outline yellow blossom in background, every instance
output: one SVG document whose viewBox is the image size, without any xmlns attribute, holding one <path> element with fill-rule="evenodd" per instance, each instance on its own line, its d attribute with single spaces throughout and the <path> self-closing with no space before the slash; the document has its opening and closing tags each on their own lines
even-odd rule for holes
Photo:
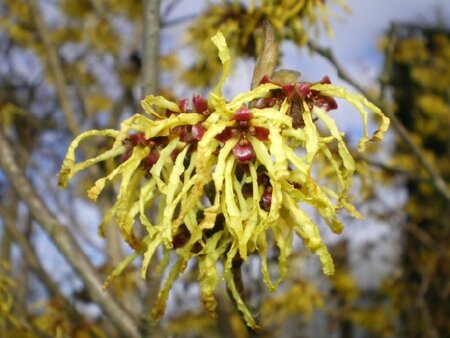
<svg viewBox="0 0 450 338">
<path fill-rule="evenodd" d="M 305 210 L 305 206 L 312 206 L 334 232 L 341 233 L 343 225 L 337 216 L 341 208 L 354 217 L 361 217 L 347 197 L 355 167 L 355 163 L 329 111 L 337 108 L 336 98 L 344 99 L 354 106 L 361 116 L 363 128 L 363 136 L 359 143 L 358 151 L 364 151 L 368 142 L 382 140 L 390 122 L 380 110 L 361 96 L 348 93 L 345 89 L 332 85 L 327 77 L 316 83 L 297 82 L 282 84 L 265 77 L 257 88 L 238 95 L 230 101 L 222 96 L 222 86 L 231 69 L 231 57 L 223 34 L 218 32 L 212 38 L 223 67 L 221 79 L 207 99 L 198 95 L 174 103 L 161 96 L 148 96 L 141 103 L 147 115 L 136 114 L 122 123 L 120 130 L 92 130 L 81 134 L 70 145 L 59 175 L 59 182 L 62 187 L 78 172 L 96 163 L 117 157 L 117 166 L 105 177 L 98 179 L 88 191 L 88 197 L 95 201 L 108 183 L 120 178 L 120 186 L 115 204 L 106 214 L 100 228 L 100 234 L 112 221 L 118 226 L 124 239 L 135 252 L 118 265 L 109 278 L 105 286 L 112 282 L 137 257 L 142 256 L 142 278 L 157 249 L 176 252 L 177 258 L 159 292 L 153 311 L 154 317 L 159 318 L 163 315 L 169 292 L 173 283 L 184 270 L 191 257 L 198 260 L 202 304 L 214 316 L 216 307 L 214 292 L 219 281 L 217 263 L 222 262 L 224 268 L 222 275 L 235 302 L 250 328 L 257 326 L 235 284 L 233 268 L 253 254 L 260 256 L 262 277 L 268 288 L 272 291 L 286 277 L 294 233 L 298 235 L 308 249 L 319 256 L 325 274 L 334 274 L 333 261 L 320 235 L 317 225 Z M 114 139 L 113 148 L 93 158 L 76 164 L 75 151 L 79 143 L 90 136 L 104 136 Z M 316 163 L 330 167 L 338 183 L 337 187 L 327 186 L 315 178 L 313 167 Z M 272 245 L 278 247 L 279 279 L 272 281 L 268 271 L 267 252 Z M 380 118 L 379 128 L 371 137 L 366 127 L 370 110 Z M 327 131 L 320 131 L 315 122 L 320 121 Z M 140 237 L 141 231 L 135 231 L 137 227 L 143 227 L 145 235 Z M 167 268 L 167 260 L 162 260 L 161 269 Z"/>
<path fill-rule="evenodd" d="M 222 1 L 218 4 L 210 3 L 204 14 L 198 16 L 188 30 L 186 38 L 188 44 L 192 46 L 197 53 L 196 62 L 182 74 L 183 81 L 190 85 L 199 87 L 212 84 L 220 72 L 219 64 L 213 62 L 216 53 L 214 47 L 209 43 L 209 39 L 219 29 L 227 38 L 229 45 L 233 47 L 232 54 L 237 57 L 244 56 L 255 58 L 263 41 L 260 32 L 261 23 L 266 19 L 270 21 L 273 26 L 278 40 L 289 40 L 299 46 L 305 46 L 310 38 L 317 37 L 323 28 L 330 37 L 333 33 L 328 18 L 334 14 L 329 9 L 335 5 L 349 12 L 345 0 L 337 0 L 327 1 L 326 6 L 322 0 L 265 0 L 257 1 L 253 0 L 244 5 L 241 1 Z"/>
</svg>

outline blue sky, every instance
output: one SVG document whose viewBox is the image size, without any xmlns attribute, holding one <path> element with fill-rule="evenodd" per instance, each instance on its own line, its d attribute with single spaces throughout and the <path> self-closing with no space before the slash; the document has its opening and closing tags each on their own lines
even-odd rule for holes
<svg viewBox="0 0 450 338">
<path fill-rule="evenodd" d="M 380 68 L 382 61 L 382 56 L 377 47 L 377 41 L 388 28 L 391 22 L 435 22 L 438 15 L 445 23 L 450 23 L 450 0 L 346 0 L 351 10 L 349 15 L 336 6 L 330 8 L 338 18 L 330 20 L 335 33 L 333 38 L 329 38 L 323 33 L 318 42 L 332 48 L 339 60 L 348 66 L 349 71 L 363 72 L 367 80 L 371 79 Z M 285 56 L 282 61 L 282 67 L 287 68 L 302 68 L 302 72 L 305 77 L 317 78 L 324 72 L 328 73 L 332 72 L 332 68 L 319 57 L 313 57 L 294 46 L 284 46 Z M 174 19 L 180 17 L 201 12 L 204 1 L 198 1 L 196 6 L 192 6 L 192 2 L 183 0 L 172 12 L 170 19 Z M 185 25 L 179 25 L 172 29 L 163 31 L 167 39 L 162 49 L 172 48 L 183 39 Z M 246 88 L 242 88 L 245 84 L 241 76 L 251 76 L 251 66 L 246 75 L 242 73 L 240 67 L 238 73 L 241 80 L 231 86 L 235 89 L 230 91 L 231 95 Z M 331 0 L 327 1 L 332 4 Z"/>
<path fill-rule="evenodd" d="M 376 85 L 377 77 L 382 67 L 383 56 L 377 46 L 379 40 L 389 27 L 391 22 L 435 22 L 439 14 L 442 21 L 450 22 L 450 0 L 346 0 L 352 12 L 347 13 L 337 6 L 332 6 L 331 10 L 336 18 L 331 18 L 331 24 L 335 34 L 332 38 L 323 33 L 317 42 L 326 47 L 331 47 L 337 58 L 345 67 L 353 77 L 357 78 L 365 87 Z M 289 42 L 282 46 L 283 57 L 281 61 L 281 67 L 300 71 L 302 75 L 301 79 L 312 82 L 320 80 L 324 75 L 329 75 L 333 83 L 353 89 L 338 78 L 335 69 L 325 60 L 319 56 L 312 55 L 305 49 L 301 49 Z M 224 88 L 224 94 L 230 99 L 238 93 L 249 89 L 254 60 L 241 60 L 234 61 L 234 72 L 229 78 Z M 361 129 L 360 120 L 353 114 L 345 114 L 350 106 L 340 103 L 341 110 L 335 113 L 335 117 L 340 127 L 350 133 L 355 133 Z M 163 30 L 163 51 L 171 50 L 178 47 L 183 40 L 185 25 L 179 25 L 171 29 Z M 197 1 L 198 6 L 192 6 L 191 1 L 182 1 L 174 9 L 169 19 L 172 19 L 201 12 L 203 1 Z M 181 86 L 174 91 L 180 96 L 190 96 L 190 91 Z M 194 57 L 189 50 L 185 50 L 180 53 L 183 60 L 190 60 Z M 327 1 L 332 4 L 331 0 Z"/>
</svg>

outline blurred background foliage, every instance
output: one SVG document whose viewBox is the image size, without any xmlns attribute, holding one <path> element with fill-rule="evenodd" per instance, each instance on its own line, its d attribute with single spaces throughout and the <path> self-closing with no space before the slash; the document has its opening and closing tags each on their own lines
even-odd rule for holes
<svg viewBox="0 0 450 338">
<path fill-rule="evenodd" d="M 0 5 L 0 127 L 8 137 L 20 164 L 46 204 L 65 223 L 94 263 L 100 275 L 105 278 L 127 253 L 113 227 L 108 228 L 105 241 L 97 240 L 95 230 L 99 217 L 112 204 L 112 189 L 95 207 L 84 201 L 85 191 L 102 172 L 112 170 L 108 164 L 96 167 L 89 173 L 79 178 L 78 185 L 67 192 L 57 191 L 55 176 L 69 141 L 81 130 L 113 128 L 125 117 L 140 110 L 142 53 L 142 2 L 111 0 L 3 0 Z M 371 218 L 388 224 L 401 234 L 398 244 L 403 256 L 389 276 L 375 289 L 361 289 L 353 273 L 347 240 L 340 241 L 330 250 L 336 261 L 336 274 L 328 280 L 314 274 L 303 248 L 299 246 L 291 257 L 289 278 L 276 293 L 270 294 L 264 289 L 252 268 L 253 262 L 244 267 L 244 284 L 249 302 L 259 311 L 262 337 L 447 337 L 450 331 L 450 296 L 449 199 L 437 192 L 432 181 L 410 149 L 393 133 L 393 148 L 383 161 L 364 157 L 358 164 L 362 187 L 360 204 L 375 204 L 384 199 L 379 184 L 407 192 L 407 200 L 400 218 L 389 207 L 369 209 Z M 4 173 L 0 171 L 0 337 L 120 337 L 109 317 L 102 315 L 76 275 L 56 252 L 12 187 Z M 158 90 L 167 97 L 175 96 L 170 80 L 183 86 L 203 90 L 216 81 L 220 68 L 215 51 L 208 40 L 218 28 L 222 30 L 235 57 L 255 58 L 261 43 L 260 22 L 269 17 L 280 41 L 290 41 L 300 48 L 307 48 L 319 33 L 332 34 L 328 19 L 338 9 L 348 9 L 343 1 L 301 0 L 224 1 L 210 2 L 198 16 L 169 21 L 170 12 L 183 1 L 162 1 L 162 30 L 187 23 L 183 43 L 195 51 L 193 64 L 183 63 L 176 51 L 162 54 L 158 61 L 162 79 Z M 422 154 L 442 176 L 446 182 L 450 182 L 450 32 L 444 28 L 411 24 L 400 24 L 387 29 L 381 43 L 386 65 L 379 84 L 380 101 L 393 111 L 422 150 Z M 218 292 L 219 305 L 217 318 L 211 318 L 200 311 L 195 283 L 196 266 L 194 263 L 172 292 L 173 305 L 151 337 L 246 337 L 248 333 L 222 287 Z M 130 314 L 142 321 L 147 315 L 146 294 L 153 292 L 138 276 L 136 269 L 131 267 L 109 289 Z M 99 140 L 94 147 L 83 147 L 84 156 L 108 146 Z M 89 216 L 80 217 L 80 209 Z"/>
<path fill-rule="evenodd" d="M 400 289 L 394 298 L 396 305 L 405 310 L 401 312 L 402 322 L 410 323 L 405 328 L 405 336 L 428 336 L 433 337 L 444 336 L 450 332 L 450 323 L 448 319 L 450 308 L 450 250 L 448 243 L 450 232 L 450 218 L 449 201 L 437 194 L 430 186 L 428 180 L 407 178 L 404 183 L 409 195 L 405 208 L 406 219 L 404 226 L 404 253 L 402 263 L 402 273 L 399 277 Z M 397 28 L 397 39 L 392 57 L 392 71 L 388 80 L 392 90 L 396 114 L 409 131 L 425 150 L 425 154 L 440 171 L 447 183 L 450 179 L 450 54 L 450 31 L 443 29 L 410 25 L 402 25 Z M 392 160 L 397 165 L 401 165 L 418 175 L 426 176 L 401 142 L 397 142 Z"/>
</svg>

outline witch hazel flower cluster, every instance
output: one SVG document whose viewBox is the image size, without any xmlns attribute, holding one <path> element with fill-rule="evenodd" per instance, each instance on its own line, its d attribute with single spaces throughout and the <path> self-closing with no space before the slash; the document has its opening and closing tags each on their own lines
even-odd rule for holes
<svg viewBox="0 0 450 338">
<path fill-rule="evenodd" d="M 167 258 L 171 254 L 176 256 L 175 264 L 168 265 L 168 258 L 161 261 L 161 270 L 169 269 L 168 277 L 160 289 L 152 313 L 155 318 L 162 317 L 172 284 L 184 270 L 191 259 L 197 259 L 201 299 L 206 311 L 214 315 L 216 307 L 214 292 L 221 276 L 249 327 L 257 326 L 236 285 L 233 266 L 239 265 L 251 255 L 260 256 L 262 278 L 269 289 L 274 290 L 287 274 L 294 235 L 299 236 L 310 251 L 318 255 L 325 274 L 334 273 L 333 261 L 320 235 L 317 225 L 305 210 L 305 206 L 312 207 L 334 233 L 341 233 L 343 225 L 338 216 L 341 210 L 357 218 L 362 217 L 349 201 L 348 194 L 355 168 L 355 162 L 330 112 L 337 108 L 336 98 L 348 101 L 362 117 L 363 135 L 359 143 L 359 151 L 364 151 L 368 142 L 382 140 L 390 120 L 375 106 L 359 95 L 351 94 L 343 88 L 332 85 L 327 76 L 318 82 L 278 83 L 266 75 L 256 89 L 239 94 L 230 101 L 222 96 L 222 86 L 231 69 L 231 58 L 224 36 L 219 32 L 211 39 L 217 48 L 223 68 L 222 77 L 207 99 L 198 95 L 174 103 L 161 96 L 148 96 L 141 102 L 146 114 L 136 114 L 122 123 L 120 130 L 91 130 L 80 135 L 70 144 L 59 175 L 59 185 L 65 187 L 76 173 L 96 163 L 113 159 L 117 165 L 108 175 L 97 180 L 88 191 L 88 197 L 95 201 L 106 185 L 114 181 L 120 183 L 115 204 L 108 210 L 100 227 L 100 235 L 110 223 L 118 227 L 124 239 L 134 252 L 118 265 L 105 283 L 105 287 L 138 257 L 142 257 L 141 272 L 143 278 L 156 250 L 162 250 Z M 92 136 L 102 136 L 114 139 L 111 149 L 93 158 L 76 163 L 75 151 L 81 141 Z M 278 248 L 278 278 L 274 281 L 268 271 L 267 253 L 271 246 Z M 369 137 L 367 123 L 369 111 L 377 116 L 380 122 L 378 129 Z M 218 261 L 224 266 L 219 276 Z M 328 174 L 317 175 L 317 170 Z"/>
</svg>

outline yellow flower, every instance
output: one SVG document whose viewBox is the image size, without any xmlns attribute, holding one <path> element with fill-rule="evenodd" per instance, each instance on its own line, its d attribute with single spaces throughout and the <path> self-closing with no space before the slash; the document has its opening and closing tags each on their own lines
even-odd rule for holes
<svg viewBox="0 0 450 338">
<path fill-rule="evenodd" d="M 390 122 L 379 109 L 360 96 L 351 94 L 344 89 L 332 85 L 327 77 L 316 83 L 299 82 L 284 84 L 275 82 L 266 77 L 261 85 L 253 90 L 240 94 L 229 102 L 221 95 L 222 86 L 231 68 L 230 54 L 223 35 L 219 32 L 211 39 L 218 49 L 223 71 L 220 81 L 207 100 L 197 95 L 193 96 L 191 106 L 187 99 L 174 103 L 160 96 L 147 96 L 141 104 L 150 116 L 137 114 L 122 123 L 121 130 L 89 131 L 76 138 L 70 146 L 60 174 L 60 185 L 64 187 L 77 172 L 95 163 L 121 155 L 121 164 L 105 177 L 98 180 L 87 193 L 94 201 L 108 182 L 121 175 L 121 183 L 116 203 L 106 215 L 100 231 L 114 219 L 125 240 L 136 251 L 114 270 L 106 284 L 110 283 L 129 263 L 142 254 L 142 274 L 144 278 L 149 263 L 158 247 L 176 252 L 178 257 L 159 293 L 153 312 L 154 317 L 160 317 L 164 312 L 169 290 L 190 259 L 196 257 L 199 264 L 199 277 L 202 301 L 206 310 L 214 315 L 216 306 L 214 291 L 219 280 L 217 262 L 222 262 L 224 267 L 223 275 L 231 294 L 249 326 L 257 326 L 235 285 L 233 268 L 252 254 L 260 255 L 263 280 L 271 291 L 286 277 L 294 232 L 300 237 L 307 248 L 319 256 L 325 275 L 334 273 L 333 260 L 323 242 L 316 224 L 305 211 L 305 205 L 312 206 L 334 232 L 341 233 L 343 226 L 337 215 L 342 208 L 355 217 L 362 217 L 346 199 L 356 165 L 329 111 L 338 108 L 334 97 L 345 99 L 359 111 L 362 117 L 364 133 L 358 147 L 362 152 L 368 142 L 381 140 Z M 112 149 L 94 158 L 75 164 L 75 149 L 81 140 L 92 135 L 108 136 L 115 139 Z M 274 283 L 268 274 L 267 252 L 270 245 L 278 246 L 279 278 Z M 321 183 L 314 175 L 313 165 L 330 167 L 338 183 L 336 189 Z M 369 139 L 367 128 L 367 108 L 382 118 L 379 130 Z M 140 239 L 133 230 L 137 220 L 147 230 L 146 236 Z M 319 119 L 328 131 L 320 131 L 315 123 Z"/>
</svg>

